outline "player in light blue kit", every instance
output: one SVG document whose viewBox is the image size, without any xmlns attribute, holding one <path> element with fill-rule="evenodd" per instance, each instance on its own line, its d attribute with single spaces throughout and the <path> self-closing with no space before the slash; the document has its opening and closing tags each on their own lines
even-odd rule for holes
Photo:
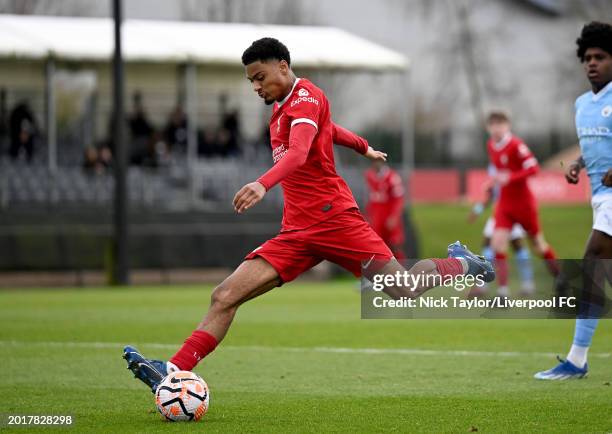
<svg viewBox="0 0 612 434">
<path fill-rule="evenodd" d="M 578 183 L 580 170 L 585 167 L 591 182 L 593 215 L 593 225 L 584 256 L 585 260 L 608 260 L 612 259 L 612 25 L 603 23 L 593 22 L 584 26 L 581 35 L 576 42 L 578 46 L 577 54 L 584 66 L 587 77 L 593 89 L 576 99 L 575 110 L 575 122 L 581 150 L 581 157 L 568 167 L 565 175 L 568 182 L 574 184 Z M 535 374 L 535 379 L 562 380 L 572 378 L 583 378 L 588 373 L 587 354 L 599 319 L 579 315 L 576 321 L 574 339 L 567 359 L 552 369 Z"/>
</svg>

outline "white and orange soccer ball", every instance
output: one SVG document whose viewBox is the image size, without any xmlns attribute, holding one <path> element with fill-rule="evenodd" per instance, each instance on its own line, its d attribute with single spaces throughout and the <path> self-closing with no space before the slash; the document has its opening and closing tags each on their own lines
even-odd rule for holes
<svg viewBox="0 0 612 434">
<path fill-rule="evenodd" d="M 205 415 L 209 407 L 210 395 L 209 388 L 206 382 L 195 373 L 188 371 L 177 371 L 170 374 L 161 382 L 156 391 L 155 396 L 157 409 L 166 420 L 175 421 L 198 421 Z"/>
</svg>

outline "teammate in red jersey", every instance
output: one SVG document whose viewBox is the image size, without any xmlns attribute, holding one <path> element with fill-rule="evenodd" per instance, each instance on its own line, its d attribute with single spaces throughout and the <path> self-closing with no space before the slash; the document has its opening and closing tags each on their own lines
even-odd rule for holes
<svg viewBox="0 0 612 434">
<path fill-rule="evenodd" d="M 487 121 L 487 128 L 490 138 L 487 143 L 487 147 L 490 160 L 497 170 L 491 181 L 500 186 L 500 195 L 494 212 L 495 224 L 491 245 L 494 251 L 498 285 L 498 296 L 509 297 L 508 284 L 508 273 L 507 254 L 511 231 L 514 224 L 518 223 L 525 229 L 536 252 L 544 258 L 550 272 L 555 276 L 559 275 L 559 270 L 554 251 L 546 241 L 540 225 L 536 199 L 527 182 L 529 177 L 535 175 L 539 170 L 539 165 L 536 158 L 522 140 L 511 133 L 511 124 L 508 115 L 503 112 L 495 112 L 489 114 Z"/>
<path fill-rule="evenodd" d="M 400 175 L 381 160 L 374 160 L 370 169 L 365 172 L 365 178 L 368 189 L 368 202 L 366 207 L 368 219 L 374 230 L 390 248 L 395 258 L 400 262 L 406 259 L 403 247 L 405 239 L 404 225 L 402 219 L 405 190 Z"/>
<path fill-rule="evenodd" d="M 176 370 L 192 370 L 200 360 L 213 351 L 226 334 L 241 304 L 293 279 L 323 260 L 331 261 L 360 276 L 363 263 L 367 276 L 402 273 L 406 271 L 393 256 L 390 250 L 362 217 L 350 190 L 344 180 L 336 173 L 333 152 L 333 142 L 352 148 L 371 159 L 385 159 L 385 155 L 369 147 L 367 141 L 331 122 L 330 106 L 324 93 L 308 80 L 297 78 L 291 69 L 289 50 L 274 38 L 264 38 L 254 42 L 243 54 L 242 61 L 254 90 L 268 104 L 275 104 L 269 125 L 274 166 L 255 181 L 244 186 L 236 193 L 233 202 L 236 212 L 242 214 L 260 201 L 269 189 L 280 183 L 285 196 L 281 232 L 251 252 L 232 274 L 213 290 L 209 309 L 202 321 L 176 354 L 167 362 L 146 359 L 134 348 L 129 346 L 124 349 L 124 356 L 135 375 L 154 390 L 167 373 Z M 447 277 L 462 275 L 478 276 L 487 282 L 494 278 L 494 270 L 489 262 L 474 255 L 458 242 L 449 246 L 449 258 L 421 260 L 407 273 Z M 408 297 L 413 298 L 424 292 L 433 279 L 422 279 L 414 286 L 388 286 L 383 290 L 393 298 Z"/>
</svg>

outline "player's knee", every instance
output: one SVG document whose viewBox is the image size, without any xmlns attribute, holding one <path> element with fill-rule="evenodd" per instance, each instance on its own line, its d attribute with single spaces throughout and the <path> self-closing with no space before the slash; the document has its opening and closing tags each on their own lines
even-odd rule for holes
<svg viewBox="0 0 612 434">
<path fill-rule="evenodd" d="M 222 310 L 229 310 L 237 308 L 239 301 L 234 293 L 231 288 L 222 283 L 216 287 L 213 291 L 211 295 L 211 307 L 215 309 Z"/>
</svg>

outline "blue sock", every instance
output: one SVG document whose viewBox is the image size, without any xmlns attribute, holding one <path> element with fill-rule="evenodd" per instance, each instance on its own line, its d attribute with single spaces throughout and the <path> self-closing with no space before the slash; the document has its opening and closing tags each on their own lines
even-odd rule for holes
<svg viewBox="0 0 612 434">
<path fill-rule="evenodd" d="M 574 337 L 573 344 L 582 347 L 590 347 L 594 333 L 598 323 L 598 319 L 585 319 L 577 318 L 576 320 Z"/>
<path fill-rule="evenodd" d="M 494 262 L 495 256 L 493 249 L 489 246 L 484 246 L 482 252 L 482 256 L 484 256 L 486 260 L 487 260 L 492 263 Z"/>
<path fill-rule="evenodd" d="M 515 258 L 522 282 L 533 282 L 533 271 L 530 252 L 528 248 L 522 247 L 521 249 L 515 252 Z"/>
</svg>

